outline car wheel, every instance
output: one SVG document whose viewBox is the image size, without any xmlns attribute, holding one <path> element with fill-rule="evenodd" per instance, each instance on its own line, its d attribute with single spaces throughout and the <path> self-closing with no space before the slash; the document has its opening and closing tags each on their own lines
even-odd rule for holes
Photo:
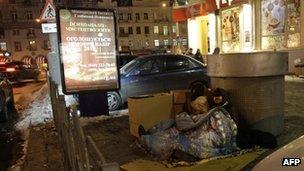
<svg viewBox="0 0 304 171">
<path fill-rule="evenodd" d="M 2 110 L 0 114 L 0 121 L 4 121 L 3 122 L 8 120 L 9 119 L 8 114 L 7 106 L 5 105 L 4 105 Z"/>
<path fill-rule="evenodd" d="M 122 103 L 120 95 L 116 92 L 108 92 L 107 96 L 108 98 L 108 102 L 109 110 L 111 111 L 118 110 L 122 105 Z"/>
</svg>

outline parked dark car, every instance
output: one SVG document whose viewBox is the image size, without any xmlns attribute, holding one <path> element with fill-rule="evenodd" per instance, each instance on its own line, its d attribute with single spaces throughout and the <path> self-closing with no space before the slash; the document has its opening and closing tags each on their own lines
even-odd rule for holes
<svg viewBox="0 0 304 171">
<path fill-rule="evenodd" d="M 6 79 L 2 73 L 0 73 L 0 121 L 7 121 L 9 118 L 9 110 L 11 110 L 15 109 L 14 104 L 13 91 L 11 83 Z"/>
<path fill-rule="evenodd" d="M 38 75 L 39 77 L 40 72 L 37 66 L 35 65 L 26 64 L 26 63 L 19 61 L 12 61 L 14 62 L 4 63 L 0 63 L 0 72 L 1 72 L 11 81 L 15 81 L 20 82 L 25 79 L 31 79 L 38 80 Z"/>
<path fill-rule="evenodd" d="M 203 66 L 203 64 L 196 60 L 187 56 L 182 55 L 162 54 L 157 55 L 151 55 L 147 56 L 139 57 L 133 60 L 120 69 L 121 77 L 120 79 L 121 83 L 121 89 L 116 92 L 109 92 L 108 95 L 109 110 L 117 110 L 127 102 L 127 98 L 133 96 L 163 92 L 178 89 L 185 89 L 189 88 L 191 84 L 202 83 L 209 87 L 210 83 L 210 78 L 206 74 L 206 67 Z"/>
</svg>

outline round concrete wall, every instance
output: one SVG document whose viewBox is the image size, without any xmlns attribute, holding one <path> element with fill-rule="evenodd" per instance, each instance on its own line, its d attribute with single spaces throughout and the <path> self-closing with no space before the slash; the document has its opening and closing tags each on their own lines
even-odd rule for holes
<svg viewBox="0 0 304 171">
<path fill-rule="evenodd" d="M 234 114 L 241 128 L 249 126 L 251 128 L 256 129 L 278 135 L 283 131 L 284 103 L 284 74 L 286 74 L 288 70 L 288 54 L 281 52 L 260 52 L 258 53 L 254 53 L 224 54 L 208 56 L 208 74 L 211 78 L 211 84 L 213 88 L 217 87 L 225 89 L 229 94 L 235 112 Z"/>
</svg>

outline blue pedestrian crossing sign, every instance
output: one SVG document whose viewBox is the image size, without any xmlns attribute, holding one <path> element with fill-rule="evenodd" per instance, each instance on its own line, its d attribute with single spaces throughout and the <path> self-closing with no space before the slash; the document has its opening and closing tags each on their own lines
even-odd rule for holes
<svg viewBox="0 0 304 171">
<path fill-rule="evenodd" d="M 47 0 L 41 15 L 40 18 L 41 21 L 46 21 L 48 22 L 55 21 L 56 17 L 55 18 L 56 13 L 55 10 L 55 6 L 53 4 L 52 0 Z"/>
</svg>

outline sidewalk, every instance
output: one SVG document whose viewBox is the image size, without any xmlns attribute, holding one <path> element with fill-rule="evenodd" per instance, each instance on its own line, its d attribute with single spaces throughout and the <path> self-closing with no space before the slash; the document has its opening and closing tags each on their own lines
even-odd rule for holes
<svg viewBox="0 0 304 171">
<path fill-rule="evenodd" d="M 29 136 L 27 153 L 25 159 L 24 165 L 22 169 L 20 170 L 29 171 L 64 171 L 64 167 L 62 154 L 61 153 L 59 144 L 57 131 L 55 129 L 53 123 L 49 123 L 44 125 L 32 127 L 30 129 Z"/>
</svg>

